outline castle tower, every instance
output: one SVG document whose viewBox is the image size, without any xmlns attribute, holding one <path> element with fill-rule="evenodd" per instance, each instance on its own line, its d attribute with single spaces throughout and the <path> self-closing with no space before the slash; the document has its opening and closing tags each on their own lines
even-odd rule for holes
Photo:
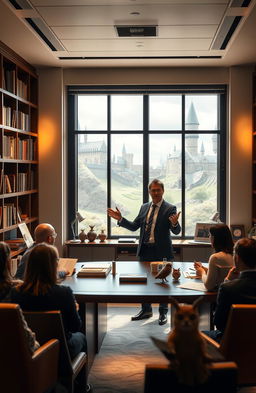
<svg viewBox="0 0 256 393">
<path fill-rule="evenodd" d="M 187 115 L 187 117 L 185 122 L 185 126 L 186 130 L 196 131 L 198 128 L 200 123 L 199 123 L 193 102 L 192 101 Z M 193 156 L 198 155 L 198 143 L 199 135 L 194 134 L 188 135 L 190 134 L 186 134 L 186 150 Z"/>
<path fill-rule="evenodd" d="M 205 153 L 204 143 L 202 142 L 200 150 L 200 153 L 203 157 Z"/>
</svg>

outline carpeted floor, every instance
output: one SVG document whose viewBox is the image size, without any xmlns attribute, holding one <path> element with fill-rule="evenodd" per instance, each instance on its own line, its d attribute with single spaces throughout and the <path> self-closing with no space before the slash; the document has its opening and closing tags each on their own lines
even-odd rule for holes
<svg viewBox="0 0 256 393">
<path fill-rule="evenodd" d="M 169 324 L 162 326 L 158 326 L 158 307 L 154 306 L 154 314 L 152 319 L 131 322 L 131 316 L 137 313 L 139 307 L 117 305 L 108 307 L 108 331 L 102 345 L 100 352 L 96 357 L 89 376 L 89 381 L 94 385 L 93 393 L 143 393 L 144 383 L 144 372 L 146 363 L 167 362 L 164 357 L 153 344 L 150 339 L 151 335 L 165 340 L 170 328 Z M 256 387 L 239 389 L 239 393 L 256 393 Z M 205 329 L 203 317 L 199 328 Z"/>
<path fill-rule="evenodd" d="M 150 335 L 164 339 L 169 330 L 167 325 L 161 327 L 158 324 L 158 313 L 157 308 L 154 308 L 154 313 L 153 318 L 140 321 L 131 321 L 131 316 L 137 313 L 139 309 L 139 304 L 138 308 L 134 307 L 108 307 L 108 331 L 99 354 L 97 356 L 90 372 L 89 381 L 93 384 L 95 393 L 120 393 L 143 393 L 145 364 L 158 362 L 163 363 L 165 359 L 153 344 L 150 339 Z"/>
</svg>

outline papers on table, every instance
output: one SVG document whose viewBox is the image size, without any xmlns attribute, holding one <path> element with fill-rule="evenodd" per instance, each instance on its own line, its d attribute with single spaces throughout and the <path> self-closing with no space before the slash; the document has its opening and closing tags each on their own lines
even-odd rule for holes
<svg viewBox="0 0 256 393">
<path fill-rule="evenodd" d="M 110 271 L 111 269 L 111 263 L 107 262 L 108 263 L 104 263 L 86 264 L 86 266 L 82 266 L 81 270 L 77 273 L 77 277 L 90 277 L 95 278 L 106 277 Z"/>
<path fill-rule="evenodd" d="M 71 276 L 73 273 L 76 263 L 79 260 L 76 258 L 59 258 L 58 267 L 58 271 L 61 271 L 66 270 L 70 273 L 66 276 Z"/>
<path fill-rule="evenodd" d="M 205 287 L 204 283 L 201 282 L 187 281 L 177 286 L 179 288 L 188 289 L 198 291 L 207 291 L 207 289 Z"/>
</svg>

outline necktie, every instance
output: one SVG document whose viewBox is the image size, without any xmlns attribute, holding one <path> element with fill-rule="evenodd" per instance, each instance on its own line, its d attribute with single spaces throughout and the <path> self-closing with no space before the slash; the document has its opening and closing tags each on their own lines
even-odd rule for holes
<svg viewBox="0 0 256 393">
<path fill-rule="evenodd" d="M 158 206 L 154 204 L 153 203 L 151 211 L 146 228 L 144 235 L 144 243 L 148 243 L 149 241 L 151 231 L 153 220 L 154 215 L 156 207 Z"/>
</svg>

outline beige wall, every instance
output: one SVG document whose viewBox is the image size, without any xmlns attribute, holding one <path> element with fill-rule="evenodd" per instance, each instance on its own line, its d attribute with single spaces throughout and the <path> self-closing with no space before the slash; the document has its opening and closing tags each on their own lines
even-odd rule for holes
<svg viewBox="0 0 256 393">
<path fill-rule="evenodd" d="M 251 222 L 251 110 L 252 94 L 251 90 L 252 68 L 248 67 L 217 68 L 194 68 L 127 68 L 65 69 L 45 69 L 39 70 L 40 83 L 39 122 L 39 135 L 40 147 L 39 151 L 40 167 L 40 221 L 49 221 L 55 226 L 59 236 L 58 247 L 66 236 L 65 229 L 67 225 L 65 218 L 66 204 L 66 168 L 66 96 L 63 103 L 63 94 L 67 85 L 136 84 L 229 84 L 229 108 L 230 122 L 228 126 L 228 133 L 230 137 L 227 143 L 228 156 L 227 163 L 227 203 L 228 223 L 243 224 L 249 227 Z"/>
<path fill-rule="evenodd" d="M 50 222 L 55 228 L 58 235 L 56 240 L 56 244 L 60 250 L 64 235 L 63 230 L 64 226 L 63 215 L 64 202 L 63 204 L 64 195 L 63 190 L 64 185 L 63 162 L 63 133 L 63 86 L 62 69 L 58 68 L 47 70 L 40 70 L 39 85 L 39 222 Z"/>
</svg>

